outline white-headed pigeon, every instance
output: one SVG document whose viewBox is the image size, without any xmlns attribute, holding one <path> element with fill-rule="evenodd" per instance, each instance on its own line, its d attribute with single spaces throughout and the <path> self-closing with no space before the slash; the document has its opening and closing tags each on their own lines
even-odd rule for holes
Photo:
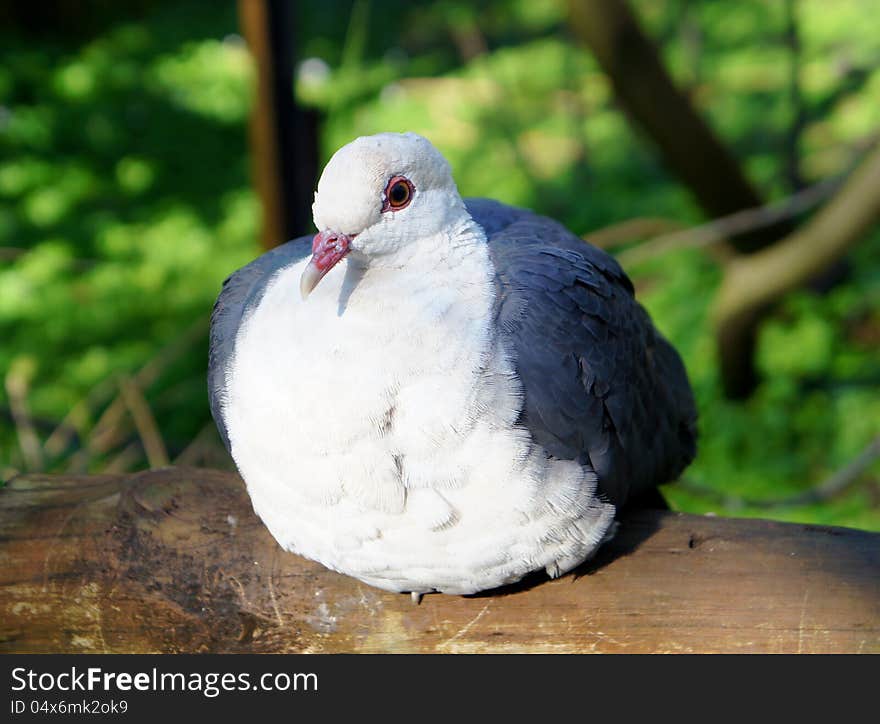
<svg viewBox="0 0 880 724">
<path fill-rule="evenodd" d="M 695 455 L 696 411 L 683 363 L 635 300 L 633 286 L 616 261 L 550 219 L 491 200 L 460 198 L 446 159 L 420 135 L 385 133 L 356 139 L 335 153 L 320 178 L 312 210 L 318 235 L 296 239 L 259 257 L 226 280 L 212 315 L 209 373 L 210 406 L 222 437 L 246 483 L 255 510 L 282 547 L 382 589 L 399 592 L 469 594 L 511 583 L 538 569 L 558 577 L 585 561 L 610 534 L 617 509 L 679 475 Z"/>
</svg>

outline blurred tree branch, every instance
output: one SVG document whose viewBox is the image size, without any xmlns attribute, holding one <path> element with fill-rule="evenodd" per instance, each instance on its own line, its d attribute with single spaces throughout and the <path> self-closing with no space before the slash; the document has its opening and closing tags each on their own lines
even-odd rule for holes
<svg viewBox="0 0 880 724">
<path fill-rule="evenodd" d="M 779 499 L 765 499 L 743 498 L 720 493 L 716 490 L 683 480 L 678 481 L 677 485 L 691 493 L 706 498 L 712 499 L 727 507 L 738 508 L 746 507 L 767 509 L 808 505 L 823 503 L 842 494 L 859 482 L 863 476 L 880 456 L 880 436 L 873 439 L 856 457 L 817 486 L 791 496 Z"/>
<path fill-rule="evenodd" d="M 835 262 L 880 220 L 880 146 L 877 146 L 853 173 L 840 190 L 807 224 L 769 248 L 747 256 L 738 256 L 726 263 L 723 281 L 715 301 L 714 312 L 722 376 L 726 393 L 733 397 L 743 397 L 750 393 L 758 380 L 753 361 L 758 326 L 767 309 L 786 293 L 804 284 Z"/>
<path fill-rule="evenodd" d="M 664 236 L 668 234 L 682 231 L 686 228 L 681 222 L 671 219 L 656 217 L 642 217 L 626 220 L 603 227 L 584 234 L 582 238 L 589 243 L 602 249 L 609 250 L 640 239 L 647 239 Z"/>
<path fill-rule="evenodd" d="M 74 434 L 78 433 L 85 443 L 67 459 L 66 471 L 85 471 L 94 457 L 106 454 L 126 442 L 125 437 L 128 431 L 126 416 L 126 405 L 116 380 L 108 376 L 75 405 L 47 441 L 44 451 L 48 454 L 60 455 L 66 450 Z M 149 360 L 130 378 L 140 391 L 148 391 L 168 367 L 207 335 L 209 324 L 209 316 L 199 318 Z M 97 408 L 110 400 L 92 428 L 87 431 L 85 422 Z M 131 456 L 127 454 L 122 458 L 127 459 Z"/>
<path fill-rule="evenodd" d="M 673 228 L 666 232 L 658 234 L 638 245 L 621 252 L 615 256 L 625 268 L 667 252 L 685 248 L 700 248 L 723 242 L 735 235 L 776 224 L 785 219 L 792 219 L 820 204 L 838 190 L 843 183 L 843 178 L 835 177 L 819 182 L 775 203 L 751 209 L 745 209 L 730 215 L 689 229 Z M 621 237 L 631 241 L 634 235 L 623 237 L 623 232 L 628 230 L 625 222 L 598 231 L 596 235 L 602 241 L 620 227 L 620 237 L 612 236 L 614 243 Z M 594 244 L 593 236 L 589 235 L 586 239 Z"/>
<path fill-rule="evenodd" d="M 723 385 L 728 398 L 745 398 L 757 384 L 754 354 L 758 326 L 766 311 L 785 293 L 810 281 L 838 261 L 850 246 L 859 240 L 880 214 L 880 152 L 874 151 L 837 194 L 803 229 L 796 231 L 791 213 L 768 213 L 755 189 L 750 184 L 735 159 L 675 85 L 652 41 L 644 34 L 626 0 L 568 0 L 570 24 L 578 38 L 590 48 L 611 82 L 622 107 L 656 144 L 667 164 L 685 182 L 708 216 L 725 218 L 722 224 L 714 222 L 699 229 L 652 243 L 651 248 L 633 250 L 633 256 L 681 245 L 702 245 L 726 238 L 737 254 L 725 264 L 725 277 L 714 306 Z M 786 37 L 794 55 L 790 72 L 790 94 L 794 112 L 793 145 L 787 149 L 786 172 L 794 185 L 801 183 L 797 162 L 797 139 L 804 120 L 797 75 L 799 43 L 793 0 L 788 0 Z M 808 201 L 823 188 L 807 189 Z"/>
<path fill-rule="evenodd" d="M 30 471 L 37 471 L 42 470 L 44 465 L 44 459 L 38 435 L 32 421 L 27 399 L 30 379 L 34 371 L 34 364 L 27 360 L 20 358 L 12 363 L 5 379 L 5 387 L 17 434 L 20 448 L 25 463 Z"/>
<path fill-rule="evenodd" d="M 736 160 L 675 85 L 666 69 L 654 44 L 642 31 L 634 14 L 625 0 L 568 0 L 570 24 L 577 38 L 589 47 L 612 82 L 617 97 L 624 109 L 655 143 L 667 164 L 686 184 L 709 217 L 721 217 L 763 205 L 761 198 L 742 172 Z M 752 230 L 729 240 L 737 252 L 748 253 L 766 247 L 791 231 L 794 225 L 784 218 L 776 224 Z"/>
<path fill-rule="evenodd" d="M 154 469 L 166 466 L 170 463 L 166 447 L 153 414 L 141 390 L 131 377 L 120 380 L 120 390 L 124 403 L 132 417 L 140 439 L 150 467 Z"/>
</svg>

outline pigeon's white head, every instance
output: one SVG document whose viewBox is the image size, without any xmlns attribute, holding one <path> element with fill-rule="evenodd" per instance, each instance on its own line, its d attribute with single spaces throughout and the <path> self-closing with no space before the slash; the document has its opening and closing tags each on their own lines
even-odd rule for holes
<svg viewBox="0 0 880 724">
<path fill-rule="evenodd" d="M 367 264 L 377 259 L 391 260 L 414 241 L 438 234 L 468 215 L 453 179 L 448 162 L 427 139 L 414 133 L 384 133 L 358 138 L 338 150 L 329 161 L 320 178 L 312 207 L 314 222 L 318 230 L 313 242 L 313 258 L 302 276 L 301 291 L 305 298 L 329 270 L 350 252 Z"/>
</svg>

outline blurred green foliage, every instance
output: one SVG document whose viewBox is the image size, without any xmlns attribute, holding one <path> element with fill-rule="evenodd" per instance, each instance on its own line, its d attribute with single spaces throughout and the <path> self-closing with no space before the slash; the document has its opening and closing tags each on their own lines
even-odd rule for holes
<svg viewBox="0 0 880 724">
<path fill-rule="evenodd" d="M 13 421 L 10 377 L 26 385 L 28 406 L 40 440 L 46 440 L 66 415 L 79 434 L 44 452 L 47 469 L 143 467 L 143 454 L 118 457 L 135 432 L 76 458 L 113 396 L 117 377 L 135 374 L 206 317 L 224 276 L 258 254 L 259 206 L 250 185 L 245 131 L 254 71 L 238 30 L 234 4 L 154 1 L 72 33 L 0 30 L 0 378 L 0 466 L 7 474 L 26 466 Z M 633 217 L 665 217 L 689 224 L 703 220 L 689 193 L 666 172 L 652 148 L 615 105 L 607 78 L 567 31 L 563 3 L 552 0 L 474 3 L 452 0 L 391 4 L 329 0 L 298 4 L 299 102 L 322 109 L 322 158 L 357 135 L 386 130 L 414 130 L 430 137 L 450 159 L 463 195 L 489 196 L 555 216 L 580 234 Z M 708 308 L 721 277 L 717 260 L 704 251 L 671 252 L 628 269 L 657 324 L 682 352 L 697 394 L 701 415 L 701 453 L 681 484 L 664 489 L 676 509 L 880 528 L 880 467 L 876 463 L 851 490 L 819 505 L 764 508 L 746 501 L 780 500 L 815 486 L 859 454 L 880 432 L 880 233 L 874 233 L 851 254 L 843 280 L 825 293 L 805 291 L 792 295 L 763 327 L 758 358 L 765 380 L 750 401 L 732 404 L 721 396 Z M 677 81 L 731 147 L 767 200 L 782 198 L 803 184 L 846 172 L 880 128 L 880 38 L 868 20 L 877 11 L 872 0 L 769 2 L 762 0 L 638 0 L 634 5 Z M 173 459 L 197 436 L 212 436 L 205 390 L 206 340 L 197 326 L 197 342 L 167 361 L 144 391 Z M 795 7 L 801 49 L 795 57 L 785 37 L 787 7 Z M 798 178 L 792 178 L 786 156 L 796 135 Z"/>
</svg>

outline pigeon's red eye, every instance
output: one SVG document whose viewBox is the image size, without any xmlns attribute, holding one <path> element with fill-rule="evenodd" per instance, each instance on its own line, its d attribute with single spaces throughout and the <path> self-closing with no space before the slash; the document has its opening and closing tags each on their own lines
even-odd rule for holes
<svg viewBox="0 0 880 724">
<path fill-rule="evenodd" d="M 414 192 L 414 188 L 411 182 L 406 178 L 402 176 L 396 176 L 391 178 L 386 186 L 384 197 L 383 211 L 398 211 L 408 206 L 412 199 Z"/>
</svg>

